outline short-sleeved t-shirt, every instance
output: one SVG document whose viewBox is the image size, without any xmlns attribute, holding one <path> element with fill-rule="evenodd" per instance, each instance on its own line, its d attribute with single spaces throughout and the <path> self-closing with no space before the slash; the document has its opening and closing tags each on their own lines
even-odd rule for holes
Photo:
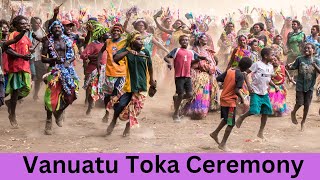
<svg viewBox="0 0 320 180">
<path fill-rule="evenodd" d="M 118 66 L 113 60 L 113 55 L 115 55 L 120 49 L 124 48 L 124 47 L 126 43 L 126 39 L 120 39 L 117 41 L 113 41 L 112 39 L 108 39 L 106 43 L 107 43 L 106 52 L 107 52 L 106 69 L 106 75 L 112 77 L 124 77 L 126 74 L 126 66 L 124 61 L 120 61 Z"/>
<path fill-rule="evenodd" d="M 298 69 L 298 74 L 296 84 L 296 91 L 306 92 L 313 89 L 316 82 L 317 73 L 313 65 L 312 64 L 312 60 L 307 58 L 304 56 L 299 56 L 291 66 L 290 69 L 293 70 Z M 319 59 L 314 58 L 313 61 L 315 61 L 318 66 L 320 67 L 320 63 Z"/>
<path fill-rule="evenodd" d="M 272 76 L 274 73 L 273 66 L 270 64 L 265 64 L 265 63 L 261 61 L 256 61 L 258 62 L 253 63 L 251 67 L 250 68 L 252 80 L 251 86 L 255 94 L 262 95 L 266 95 L 268 92 L 269 83 L 270 83 Z"/>
<path fill-rule="evenodd" d="M 169 53 L 169 57 L 174 59 L 174 65 L 175 73 L 175 77 L 191 77 L 191 62 L 196 59 L 198 59 L 198 57 L 199 55 L 192 50 L 190 50 L 182 48 L 175 48 Z"/>
<path fill-rule="evenodd" d="M 146 57 L 135 55 L 130 53 L 125 56 L 124 58 L 127 69 L 126 70 L 126 75 L 125 84 L 123 90 L 126 92 L 146 92 L 148 89 L 148 83 L 149 79 L 148 68 L 152 68 L 152 63 L 150 55 L 148 50 L 144 49 L 143 49 L 138 53 L 146 55 Z M 117 52 L 117 54 L 123 53 L 122 52 L 126 51 L 126 48 L 124 48 Z"/>
<path fill-rule="evenodd" d="M 30 62 L 25 60 L 21 58 L 14 58 L 10 56 L 8 56 L 8 62 L 9 60 L 8 68 L 8 72 L 10 73 L 21 72 L 21 71 L 30 73 Z M 23 36 L 22 39 L 17 42 L 17 43 L 10 45 L 10 49 L 11 48 L 16 52 L 23 55 L 27 55 L 30 54 L 29 48 L 33 45 L 32 44 L 29 38 L 25 36 Z M 9 40 L 11 40 L 15 38 L 19 33 L 20 32 L 14 31 L 16 32 L 12 32 L 9 36 Z"/>
<path fill-rule="evenodd" d="M 220 105 L 224 107 L 236 107 L 236 104 L 238 97 L 235 92 L 235 90 L 236 88 L 241 89 L 243 85 L 244 81 L 244 77 L 240 70 L 231 68 L 232 69 L 230 69 L 217 77 L 216 80 L 219 82 L 224 82 L 223 85 L 223 89 L 220 98 Z"/>
<path fill-rule="evenodd" d="M 103 43 L 100 43 L 95 41 L 91 43 L 87 45 L 87 46 L 82 53 L 80 57 L 84 60 L 87 60 L 90 55 L 97 55 L 101 49 L 103 45 Z M 97 68 L 96 62 L 91 62 L 91 60 L 88 64 L 88 66 L 86 68 L 86 74 L 89 74 Z M 105 56 L 105 53 L 103 53 L 103 55 L 102 59 L 101 64 L 105 64 L 106 63 L 102 60 L 107 59 L 103 56 Z"/>
</svg>

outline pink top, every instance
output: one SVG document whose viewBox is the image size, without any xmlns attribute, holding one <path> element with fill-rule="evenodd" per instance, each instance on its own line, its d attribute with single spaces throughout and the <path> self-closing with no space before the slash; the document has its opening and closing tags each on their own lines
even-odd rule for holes
<svg viewBox="0 0 320 180">
<path fill-rule="evenodd" d="M 100 51 L 104 44 L 103 43 L 99 43 L 93 42 L 89 44 L 88 44 L 84 51 L 83 51 L 81 55 L 81 59 L 86 60 L 88 59 L 88 56 L 93 55 L 98 55 L 99 51 Z M 97 62 L 92 62 L 90 61 L 86 69 L 86 73 L 90 74 L 91 72 L 97 68 L 96 63 Z M 101 64 L 106 64 L 106 55 L 107 54 L 103 53 L 103 56 L 101 60 Z"/>
</svg>

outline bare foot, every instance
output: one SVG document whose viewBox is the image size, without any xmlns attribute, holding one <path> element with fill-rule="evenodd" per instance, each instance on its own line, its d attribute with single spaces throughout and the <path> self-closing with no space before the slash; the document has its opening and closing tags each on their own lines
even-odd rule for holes
<svg viewBox="0 0 320 180">
<path fill-rule="evenodd" d="M 106 135 L 111 135 L 115 126 L 115 123 L 113 122 L 111 122 L 108 127 L 107 130 Z"/>
<path fill-rule="evenodd" d="M 87 109 L 86 114 L 87 116 L 91 114 L 92 107 L 93 106 L 89 104 Z"/>
<path fill-rule="evenodd" d="M 231 152 L 231 150 L 225 145 L 221 145 L 221 143 L 218 147 L 219 149 L 225 152 Z"/>
<path fill-rule="evenodd" d="M 10 123 L 14 129 L 18 129 L 19 127 L 18 123 L 17 123 L 15 114 L 10 115 L 12 114 L 10 114 L 9 117 Z"/>
<path fill-rule="evenodd" d="M 106 112 L 103 118 L 102 117 L 102 122 L 105 123 L 107 123 L 109 119 L 109 113 L 107 110 Z"/>
<path fill-rule="evenodd" d="M 174 114 L 172 117 L 175 123 L 176 122 L 181 122 L 181 120 L 179 116 L 180 115 Z"/>
<path fill-rule="evenodd" d="M 298 122 L 296 118 L 296 114 L 292 112 L 291 113 L 291 119 L 293 124 L 297 125 L 298 123 Z"/>
<path fill-rule="evenodd" d="M 216 133 L 211 133 L 210 135 L 212 139 L 214 139 L 215 142 L 219 145 L 220 144 L 218 138 L 218 134 Z"/>
<path fill-rule="evenodd" d="M 301 131 L 302 133 L 305 129 L 305 123 L 303 122 L 301 122 Z"/>
<path fill-rule="evenodd" d="M 242 115 L 236 120 L 236 127 L 239 128 L 240 128 L 242 123 L 244 119 Z"/>
<path fill-rule="evenodd" d="M 258 137 L 262 139 L 266 139 L 265 138 L 262 132 L 259 132 L 257 136 Z"/>
<path fill-rule="evenodd" d="M 130 132 L 130 123 L 127 123 L 125 129 L 123 133 L 123 137 L 125 137 L 129 136 Z"/>
</svg>

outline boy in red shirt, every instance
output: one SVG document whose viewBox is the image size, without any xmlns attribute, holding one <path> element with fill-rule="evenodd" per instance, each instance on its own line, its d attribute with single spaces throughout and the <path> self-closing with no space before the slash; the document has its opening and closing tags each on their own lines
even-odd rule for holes
<svg viewBox="0 0 320 180">
<path fill-rule="evenodd" d="M 219 144 L 218 148 L 224 151 L 228 151 L 228 148 L 226 146 L 226 142 L 235 124 L 235 120 L 237 101 L 238 97 L 240 98 L 240 102 L 246 104 L 245 99 L 240 92 L 244 82 L 244 75 L 241 73 L 244 72 L 251 67 L 252 63 L 252 59 L 245 57 L 240 60 L 238 68 L 231 68 L 216 78 L 217 82 L 223 82 L 223 90 L 221 94 L 220 100 L 221 110 L 221 118 L 222 120 L 218 127 L 209 135 Z M 227 126 L 224 136 L 220 144 L 217 136 L 221 130 L 226 124 Z"/>
<path fill-rule="evenodd" d="M 199 62 L 200 58 L 202 60 L 207 60 L 207 58 L 205 57 L 200 56 L 192 50 L 188 50 L 189 38 L 187 35 L 181 35 L 179 38 L 179 42 L 181 46 L 180 48 L 176 48 L 171 51 L 164 59 L 168 64 L 168 67 L 171 71 L 172 67 L 169 58 L 174 58 L 174 63 L 173 61 L 175 72 L 175 76 L 176 92 L 178 95 L 177 99 L 174 100 L 174 105 L 175 111 L 173 117 L 174 121 L 178 121 L 180 120 L 179 115 L 179 109 L 181 102 L 183 99 L 187 99 L 192 97 L 192 92 L 191 69 L 191 64 Z"/>
</svg>

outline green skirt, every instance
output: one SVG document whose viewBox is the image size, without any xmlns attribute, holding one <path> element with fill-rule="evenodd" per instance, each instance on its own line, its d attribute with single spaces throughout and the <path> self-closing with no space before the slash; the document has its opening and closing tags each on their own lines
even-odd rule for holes
<svg viewBox="0 0 320 180">
<path fill-rule="evenodd" d="M 15 90 L 18 90 L 19 92 L 18 98 L 20 99 L 26 97 L 30 93 L 31 89 L 31 74 L 26 72 L 19 72 L 15 73 L 9 73 L 8 76 L 8 81 L 6 89 L 6 94 L 13 94 L 11 93 Z"/>
</svg>

